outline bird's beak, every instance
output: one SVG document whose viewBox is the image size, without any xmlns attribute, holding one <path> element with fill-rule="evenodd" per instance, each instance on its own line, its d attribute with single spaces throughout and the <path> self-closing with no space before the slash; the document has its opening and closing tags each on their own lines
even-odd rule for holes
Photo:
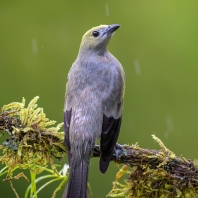
<svg viewBox="0 0 198 198">
<path fill-rule="evenodd" d="M 111 34 L 117 30 L 120 26 L 119 24 L 111 24 L 113 25 L 109 25 L 106 31 L 107 35 Z"/>
</svg>

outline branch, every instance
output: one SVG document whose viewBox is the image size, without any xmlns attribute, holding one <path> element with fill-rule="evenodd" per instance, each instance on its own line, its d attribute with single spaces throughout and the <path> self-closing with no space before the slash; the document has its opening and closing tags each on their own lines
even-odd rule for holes
<svg viewBox="0 0 198 198">
<path fill-rule="evenodd" d="M 136 144 L 131 146 L 127 145 L 121 145 L 117 144 L 114 150 L 112 160 L 118 164 L 124 164 L 124 165 L 117 174 L 112 191 L 110 192 L 108 196 L 115 197 L 125 196 L 126 197 L 198 197 L 198 168 L 196 162 L 180 157 L 175 156 L 175 154 L 165 147 L 161 140 L 154 136 L 151 136 L 157 141 L 161 148 L 160 150 L 143 149 Z M 29 104 L 27 108 L 25 108 L 25 99 L 23 99 L 22 103 L 12 103 L 4 106 L 0 113 L 0 134 L 8 133 L 9 137 L 0 147 L 3 151 L 4 155 L 0 157 L 0 161 L 6 165 L 9 169 L 8 174 L 9 176 L 16 167 L 27 168 L 38 174 L 43 170 L 38 169 L 36 165 L 40 165 L 45 166 L 48 162 L 56 173 L 56 166 L 53 162 L 54 158 L 60 159 L 65 155 L 64 132 L 59 132 L 59 130 L 63 124 L 62 123 L 54 127 L 48 127 L 56 122 L 46 118 L 42 108 L 37 108 L 37 103 L 38 97 L 35 97 Z M 93 153 L 93 157 L 100 157 L 100 149 L 98 145 L 96 145 Z M 127 178 L 123 184 L 119 183 L 119 180 L 122 175 L 127 175 Z"/>
<path fill-rule="evenodd" d="M 124 145 L 116 145 L 112 159 L 115 163 L 121 164 L 121 163 L 125 164 L 116 175 L 116 180 L 114 184 L 113 188 L 109 194 L 110 197 L 118 197 L 122 196 L 129 197 L 172 197 L 198 197 L 198 170 L 197 163 L 190 160 L 188 160 L 183 157 L 178 157 L 172 152 L 165 147 L 161 141 L 157 137 L 153 136 L 153 138 L 161 145 L 161 150 L 156 150 L 146 149 L 140 148 L 137 144 L 132 146 Z M 95 146 L 93 157 L 99 157 L 100 153 L 99 146 Z M 127 174 L 127 180 L 125 180 L 125 184 L 120 184 L 118 181 L 122 175 Z"/>
<path fill-rule="evenodd" d="M 0 136 L 6 133 L 10 136 L 2 144 L 0 147 L 3 151 L 4 155 L 0 157 L 0 161 L 8 167 L 8 175 L 11 176 L 12 172 L 16 167 L 25 168 L 29 168 L 33 172 L 37 174 L 44 171 L 36 166 L 39 165 L 45 167 L 49 163 L 54 171 L 57 172 L 56 168 L 56 164 L 54 164 L 54 158 L 58 159 L 62 159 L 65 154 L 64 137 L 64 132 L 59 132 L 59 130 L 63 125 L 63 123 L 58 124 L 56 127 L 48 127 L 54 125 L 57 121 L 52 121 L 47 118 L 42 108 L 38 108 L 36 103 L 39 97 L 35 97 L 35 98 L 31 100 L 26 109 L 25 100 L 23 97 L 22 103 L 14 102 L 4 106 L 3 107 L 0 113 Z"/>
</svg>

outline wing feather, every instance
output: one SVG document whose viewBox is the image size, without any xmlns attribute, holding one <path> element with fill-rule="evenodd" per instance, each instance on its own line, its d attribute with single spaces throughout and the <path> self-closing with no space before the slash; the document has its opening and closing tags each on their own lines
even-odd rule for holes
<svg viewBox="0 0 198 198">
<path fill-rule="evenodd" d="M 64 140 L 68 155 L 68 160 L 70 164 L 70 148 L 69 133 L 70 122 L 71 120 L 72 110 L 71 108 L 68 112 L 67 109 L 64 113 L 64 124 L 65 138 Z"/>
<path fill-rule="evenodd" d="M 114 148 L 118 138 L 121 124 L 121 116 L 117 119 L 113 118 L 112 116 L 108 117 L 104 114 L 103 117 L 103 122 L 101 138 L 100 143 L 101 156 L 100 157 L 100 169 L 101 173 L 105 173 L 109 165 L 113 152 Z"/>
</svg>

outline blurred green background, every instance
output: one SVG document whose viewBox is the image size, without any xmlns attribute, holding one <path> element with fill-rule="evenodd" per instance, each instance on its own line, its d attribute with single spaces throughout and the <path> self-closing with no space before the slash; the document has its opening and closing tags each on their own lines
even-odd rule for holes
<svg viewBox="0 0 198 198">
<path fill-rule="evenodd" d="M 15 101 L 21 101 L 22 97 L 26 98 L 27 102 L 35 96 L 40 96 L 38 103 L 45 111 L 48 117 L 63 122 L 63 108 L 66 78 L 69 69 L 77 55 L 82 35 L 89 29 L 100 24 L 120 23 L 121 27 L 116 33 L 110 42 L 109 49 L 122 64 L 125 70 L 127 79 L 123 121 L 119 140 L 119 144 L 139 142 L 141 147 L 159 149 L 158 145 L 152 140 L 151 135 L 154 134 L 162 140 L 168 148 L 177 154 L 193 159 L 198 157 L 196 151 L 198 132 L 198 23 L 198 1 L 169 0 L 165 1 L 146 0 L 138 1 L 133 0 L 117 1 L 109 0 L 93 1 L 89 0 L 80 2 L 74 1 L 26 1 L 0 0 L 0 94 L 0 106 Z M 98 169 L 98 159 L 92 159 L 91 164 L 89 178 L 92 187 L 93 197 L 98 198 L 104 197 L 110 191 L 115 175 L 118 170 L 113 163 L 105 175 L 101 175 Z M 15 197 L 8 183 L 0 183 L 0 197 Z M 28 183 L 23 178 L 13 183 L 22 198 Z M 51 197 L 53 191 L 58 184 L 54 184 L 43 191 L 38 197 Z M 66 157 L 59 164 L 67 163 Z M 60 192 L 57 197 L 62 197 Z"/>
</svg>

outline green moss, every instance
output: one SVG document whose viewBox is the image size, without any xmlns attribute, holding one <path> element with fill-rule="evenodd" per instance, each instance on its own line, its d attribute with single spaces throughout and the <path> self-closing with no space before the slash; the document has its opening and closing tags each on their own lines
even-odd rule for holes
<svg viewBox="0 0 198 198">
<path fill-rule="evenodd" d="M 128 153 L 120 159 L 122 159 L 127 155 L 127 165 L 123 166 L 119 171 L 116 176 L 116 180 L 111 191 L 108 195 L 109 197 L 144 198 L 189 198 L 198 197 L 198 169 L 196 164 L 191 161 L 184 158 L 176 157 L 174 153 L 167 149 L 161 141 L 157 137 L 153 136 L 153 137 L 159 144 L 161 148 L 160 151 L 145 149 L 140 148 L 137 144 L 131 147 L 126 148 Z M 120 183 L 119 180 L 124 174 L 126 178 L 124 183 Z"/>
<path fill-rule="evenodd" d="M 24 97 L 21 103 L 15 102 L 9 104 L 4 106 L 3 107 L 0 113 L 0 134 L 8 133 L 9 137 L 0 147 L 3 151 L 3 156 L 0 157 L 0 161 L 8 167 L 8 175 L 12 176 L 11 175 L 13 171 L 17 168 L 21 168 L 25 169 L 27 168 L 36 173 L 40 173 L 43 168 L 39 168 L 35 165 L 40 165 L 44 167 L 49 163 L 54 171 L 56 171 L 56 166 L 54 163 L 54 158 L 61 159 L 65 155 L 64 138 L 64 132 L 59 132 L 59 130 L 63 125 L 63 123 L 59 124 L 55 127 L 49 127 L 57 122 L 56 121 L 52 121 L 47 118 L 42 108 L 38 108 L 36 103 L 39 97 L 36 97 L 30 101 L 27 107 L 25 107 L 25 101 Z"/>
</svg>

